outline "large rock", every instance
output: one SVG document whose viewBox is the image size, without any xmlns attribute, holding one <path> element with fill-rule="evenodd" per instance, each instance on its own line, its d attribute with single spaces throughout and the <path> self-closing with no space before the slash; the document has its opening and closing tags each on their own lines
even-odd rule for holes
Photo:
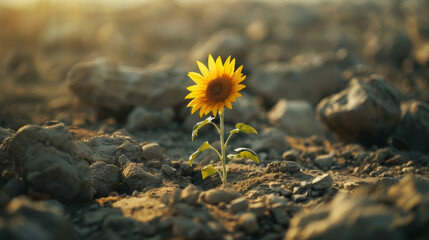
<svg viewBox="0 0 429 240">
<path fill-rule="evenodd" d="M 80 63 L 76 64 L 69 72 L 67 78 L 67 83 L 71 91 L 83 101 L 93 106 L 101 115 L 114 114 L 121 116 L 127 113 L 134 107 L 139 105 L 152 109 L 159 109 L 174 106 L 184 102 L 184 98 L 187 93 L 186 86 L 191 85 L 185 72 L 177 69 L 151 67 L 142 69 L 118 65 L 102 58 L 93 61 Z"/>
<path fill-rule="evenodd" d="M 63 201 L 80 200 L 88 200 L 92 199 L 94 191 L 91 185 L 89 165 L 78 155 L 76 145 L 71 134 L 63 124 L 59 123 L 51 126 L 44 126 L 28 125 L 21 128 L 8 142 L 6 148 L 8 153 L 14 162 L 14 166 L 18 174 L 26 180 L 35 190 L 48 193 L 58 199 Z"/>
<path fill-rule="evenodd" d="M 283 98 L 294 100 L 307 100 L 314 104 L 324 97 L 337 91 L 342 88 L 344 84 L 340 76 L 340 72 L 336 62 L 336 58 L 331 55 L 306 54 L 297 56 L 289 62 L 283 63 L 270 63 L 255 70 L 249 78 L 248 83 L 250 89 L 256 93 L 261 95 L 266 99 L 273 103 Z"/>
<path fill-rule="evenodd" d="M 126 164 L 122 174 L 123 181 L 128 185 L 131 190 L 136 190 L 141 191 L 144 189 L 149 189 L 161 186 L 162 182 L 162 178 L 160 173 L 153 173 L 146 167 L 141 163 L 134 163 L 130 162 Z"/>
<path fill-rule="evenodd" d="M 132 131 L 135 130 L 151 128 L 158 127 L 165 127 L 169 125 L 172 121 L 174 117 L 174 110 L 171 108 L 166 108 L 157 110 L 153 110 L 140 106 L 138 106 L 131 111 L 127 119 L 126 128 Z"/>
<path fill-rule="evenodd" d="M 353 79 L 347 88 L 339 93 L 330 96 L 322 100 L 317 107 L 317 113 L 319 118 L 326 127 L 335 133 L 340 140 L 347 142 L 358 142 L 369 145 L 372 144 L 384 144 L 387 138 L 393 131 L 396 126 L 400 123 L 401 117 L 400 102 L 399 95 L 396 89 L 386 82 L 381 76 L 376 75 L 372 75 L 366 79 Z"/>
<path fill-rule="evenodd" d="M 106 196 L 116 189 L 119 183 L 120 179 L 120 172 L 119 168 L 112 164 L 107 164 L 104 162 L 96 162 L 90 166 L 91 174 L 93 185 L 96 191 L 96 196 L 101 197 Z"/>
<path fill-rule="evenodd" d="M 429 105 L 422 102 L 413 102 L 408 105 L 406 109 L 401 123 L 395 133 L 393 138 L 395 146 L 396 144 L 399 147 L 403 147 L 416 150 L 423 152 L 429 153 Z"/>
<path fill-rule="evenodd" d="M 319 121 L 316 119 L 315 114 L 313 108 L 309 102 L 302 100 L 290 100 L 280 99 L 277 103 L 268 113 L 268 117 L 271 123 L 272 124 L 286 131 L 290 135 L 306 137 L 313 135 L 323 135 L 323 128 Z"/>
<path fill-rule="evenodd" d="M 74 231 L 72 225 L 63 213 L 62 205 L 57 202 L 35 202 L 25 197 L 19 197 L 13 199 L 8 205 L 5 212 L 0 217 L 0 239 L 15 239 L 19 240 L 30 239 L 62 239 L 66 240 L 71 239 L 77 239 L 78 235 Z"/>
<path fill-rule="evenodd" d="M 297 239 L 301 240 L 320 239 L 342 239 L 346 240 L 350 239 L 426 239 L 429 234 L 427 227 L 429 223 L 429 208 L 427 207 L 429 203 L 429 182 L 420 180 L 416 180 L 413 176 L 406 176 L 402 181 L 387 188 L 386 186 L 375 186 L 365 189 L 360 189 L 353 195 L 349 195 L 345 193 L 338 193 L 332 201 L 328 203 L 297 215 L 291 220 L 290 227 L 285 237 L 285 240 Z"/>
</svg>

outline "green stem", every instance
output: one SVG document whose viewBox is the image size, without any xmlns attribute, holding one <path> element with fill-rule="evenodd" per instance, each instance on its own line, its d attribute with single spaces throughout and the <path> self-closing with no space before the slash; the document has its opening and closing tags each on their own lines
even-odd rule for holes
<svg viewBox="0 0 429 240">
<path fill-rule="evenodd" d="M 223 173 L 223 185 L 226 186 L 227 182 L 227 174 L 225 154 L 224 135 L 225 135 L 224 122 L 224 109 L 220 115 L 220 129 L 221 131 L 220 136 L 221 150 L 221 154 L 222 160 L 221 158 L 222 163 Z"/>
</svg>

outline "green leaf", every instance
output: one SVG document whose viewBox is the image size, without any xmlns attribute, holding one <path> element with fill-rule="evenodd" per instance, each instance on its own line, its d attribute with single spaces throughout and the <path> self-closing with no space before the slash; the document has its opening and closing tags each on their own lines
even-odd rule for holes
<svg viewBox="0 0 429 240">
<path fill-rule="evenodd" d="M 253 150 L 246 148 L 238 148 L 233 151 L 237 152 L 235 158 L 239 158 L 250 159 L 254 161 L 259 164 L 259 160 L 257 155 Z"/>
<path fill-rule="evenodd" d="M 258 134 L 256 130 L 252 127 L 243 123 L 237 123 L 235 127 L 241 132 L 248 134 L 253 134 L 251 133 Z"/>
<path fill-rule="evenodd" d="M 207 166 L 202 169 L 201 168 L 202 178 L 203 180 L 209 176 L 218 172 L 217 171 L 212 165 L 208 165 L 210 166 Z"/>
<path fill-rule="evenodd" d="M 192 133 L 192 142 L 194 138 L 196 135 L 197 137 L 198 132 L 201 128 L 207 124 L 211 123 L 213 119 L 216 119 L 213 117 L 209 116 L 208 118 L 203 121 L 199 122 L 195 125 L 194 125 Z"/>
<path fill-rule="evenodd" d="M 192 165 L 194 161 L 194 160 L 200 152 L 202 152 L 210 148 L 212 148 L 212 147 L 207 141 L 205 142 L 200 146 L 198 150 L 191 155 L 190 156 L 188 162 L 191 167 L 192 167 Z"/>
</svg>

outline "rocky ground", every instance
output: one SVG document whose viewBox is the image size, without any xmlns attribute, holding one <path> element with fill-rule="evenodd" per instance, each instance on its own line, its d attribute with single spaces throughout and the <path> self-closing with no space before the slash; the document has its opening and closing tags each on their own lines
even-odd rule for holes
<svg viewBox="0 0 429 240">
<path fill-rule="evenodd" d="M 429 87 L 429 4 L 423 0 L 392 1 L 337 1 L 311 4 L 288 2 L 271 3 L 242 1 L 221 4 L 216 2 L 180 3 L 173 1 L 155 1 L 134 8 L 112 9 L 89 5 L 74 11 L 49 2 L 28 8 L 0 7 L 0 205 L 0 239 L 350 239 L 429 239 Z M 231 54 L 244 68 L 246 76 L 244 94 L 226 114 L 226 129 L 231 130 L 237 121 L 255 126 L 259 135 L 234 135 L 227 152 L 237 147 L 249 147 L 259 155 L 260 164 L 244 159 L 231 163 L 228 186 L 224 187 L 216 174 L 202 181 L 200 169 L 209 164 L 219 165 L 216 153 L 207 151 L 200 154 L 191 168 L 186 160 L 207 139 L 215 147 L 221 145 L 213 129 L 202 129 L 195 140 L 191 141 L 192 126 L 201 119 L 186 108 L 186 87 L 192 84 L 185 73 L 196 70 L 195 59 L 205 62 L 209 53 L 224 58 Z"/>
</svg>

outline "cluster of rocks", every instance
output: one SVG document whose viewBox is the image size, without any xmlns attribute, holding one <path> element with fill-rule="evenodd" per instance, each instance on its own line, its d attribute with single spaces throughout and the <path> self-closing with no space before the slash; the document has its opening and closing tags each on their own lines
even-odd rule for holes
<svg viewBox="0 0 429 240">
<path fill-rule="evenodd" d="M 428 222 L 428 212 L 427 205 L 429 200 L 428 189 L 429 185 L 428 181 L 419 180 L 412 176 L 408 176 L 398 183 L 391 186 L 385 186 L 381 185 L 369 187 L 366 189 L 361 189 L 354 194 L 341 193 L 337 194 L 331 202 L 323 204 L 312 211 L 303 212 L 292 219 L 289 230 L 284 239 L 355 239 L 357 238 L 368 239 L 376 237 L 383 237 L 393 239 L 422 239 L 427 238 L 428 234 L 427 226 Z"/>
<path fill-rule="evenodd" d="M 178 162 L 174 163 L 164 161 L 163 149 L 156 143 L 139 143 L 124 132 L 118 131 L 110 135 L 101 135 L 95 136 L 86 141 L 79 141 L 75 142 L 72 135 L 64 124 L 50 121 L 46 126 L 29 125 L 23 127 L 14 134 L 9 131 L 2 131 L 2 137 L 8 136 L 1 145 L 2 153 L 6 163 L 3 167 L 3 178 L 7 181 L 5 190 L 11 198 L 32 191 L 50 195 L 52 197 L 64 202 L 92 200 L 94 195 L 100 197 L 119 192 L 130 192 L 143 190 L 170 184 L 183 187 L 190 183 L 190 177 L 192 169 Z M 6 160 L 10 161 L 8 165 Z"/>
</svg>

